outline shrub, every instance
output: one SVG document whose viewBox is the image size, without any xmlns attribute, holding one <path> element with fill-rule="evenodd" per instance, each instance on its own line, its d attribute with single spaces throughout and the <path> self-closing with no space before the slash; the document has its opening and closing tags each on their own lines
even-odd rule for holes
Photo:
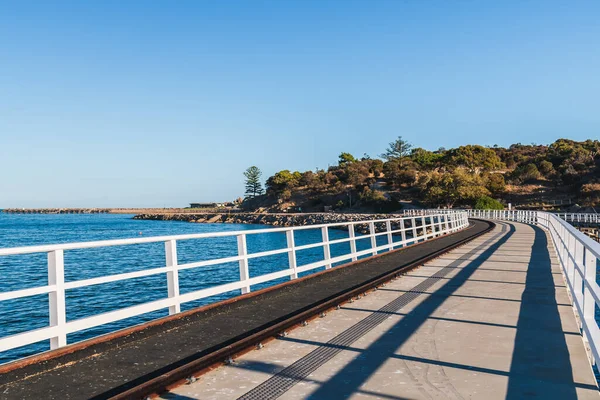
<svg viewBox="0 0 600 400">
<path fill-rule="evenodd" d="M 359 194 L 361 201 L 365 204 L 369 204 L 371 205 L 378 204 L 388 201 L 383 192 L 376 190 L 372 190 L 368 187 L 364 187 L 362 192 Z"/>
<path fill-rule="evenodd" d="M 505 192 L 506 188 L 506 185 L 505 180 L 503 175 L 499 174 L 491 174 L 488 179 L 487 188 L 491 193 L 496 195 Z"/>
<path fill-rule="evenodd" d="M 543 160 L 540 164 L 538 170 L 546 177 L 548 177 L 555 172 L 554 168 L 552 163 L 546 160 Z"/>
<path fill-rule="evenodd" d="M 522 182 L 525 182 L 537 179 L 539 179 L 541 175 L 538 169 L 534 163 L 530 163 L 523 166 L 518 167 L 513 174 L 515 178 Z"/>
<path fill-rule="evenodd" d="M 393 161 L 386 162 L 383 167 L 383 171 L 386 179 L 388 183 L 397 186 L 403 185 L 407 185 L 411 186 L 415 184 L 417 179 L 417 172 L 413 169 L 407 169 L 404 167 L 402 167 L 400 161 L 396 160 L 391 160 Z"/>
<path fill-rule="evenodd" d="M 492 198 L 488 196 L 481 196 L 476 200 L 474 208 L 476 209 L 485 210 L 500 210 L 504 209 L 504 208 L 503 204 L 499 201 Z"/>
</svg>

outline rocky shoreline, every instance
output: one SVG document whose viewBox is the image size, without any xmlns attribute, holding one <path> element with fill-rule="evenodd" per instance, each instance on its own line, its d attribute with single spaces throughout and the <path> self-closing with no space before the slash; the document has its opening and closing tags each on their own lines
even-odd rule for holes
<svg viewBox="0 0 600 400">
<path fill-rule="evenodd" d="M 384 219 L 394 217 L 402 217 L 402 215 L 396 214 L 357 214 L 335 213 L 295 214 L 276 214 L 254 213 L 237 213 L 229 214 L 225 213 L 221 214 L 215 213 L 189 214 L 170 214 L 152 213 L 150 214 L 141 214 L 134 216 L 134 219 L 144 220 L 176 221 L 198 223 L 226 223 L 249 224 L 260 224 L 285 227 L 296 226 L 303 226 L 373 220 Z M 358 232 L 366 232 L 368 229 L 367 224 L 356 226 Z M 383 224 L 378 224 L 377 231 L 384 229 Z"/>
</svg>

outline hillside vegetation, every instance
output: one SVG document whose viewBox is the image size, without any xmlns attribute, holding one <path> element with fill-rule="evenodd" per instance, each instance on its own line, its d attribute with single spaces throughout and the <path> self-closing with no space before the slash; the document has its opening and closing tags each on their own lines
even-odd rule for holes
<svg viewBox="0 0 600 400">
<path fill-rule="evenodd" d="M 596 140 L 576 141 L 560 139 L 549 145 L 533 145 L 514 144 L 507 148 L 467 145 L 452 149 L 441 148 L 434 151 L 414 147 L 400 137 L 377 159 L 366 155 L 359 159 L 348 153 L 340 153 L 338 164 L 329 168 L 303 172 L 283 170 L 266 179 L 266 194 L 244 200 L 244 207 L 248 209 L 262 208 L 272 210 L 304 211 L 343 210 L 351 209 L 384 212 L 398 210 L 409 204 L 432 207 L 460 207 L 501 208 L 509 202 L 519 208 L 563 206 L 576 203 L 582 206 L 600 206 L 600 142 Z"/>
</svg>

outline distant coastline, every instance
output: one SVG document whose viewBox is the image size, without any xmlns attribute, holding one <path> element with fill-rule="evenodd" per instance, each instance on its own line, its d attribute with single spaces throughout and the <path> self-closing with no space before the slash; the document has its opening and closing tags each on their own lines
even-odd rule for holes
<svg viewBox="0 0 600 400">
<path fill-rule="evenodd" d="M 175 213 L 179 214 L 188 213 L 198 213 L 198 209 L 186 208 L 93 208 L 87 207 L 89 208 L 10 208 L 0 209 L 0 212 L 12 214 L 98 214 L 102 213 L 119 214 L 132 214 L 155 213 Z"/>
</svg>

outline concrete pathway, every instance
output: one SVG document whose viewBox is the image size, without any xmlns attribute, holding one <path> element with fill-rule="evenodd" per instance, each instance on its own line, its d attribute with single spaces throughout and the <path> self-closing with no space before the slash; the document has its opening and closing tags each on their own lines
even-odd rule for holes
<svg viewBox="0 0 600 400">
<path fill-rule="evenodd" d="M 164 395 L 163 399 L 328 399 L 519 399 L 528 398 L 551 399 L 600 399 L 597 387 L 557 261 L 546 233 L 539 228 L 517 223 L 499 223 L 493 231 L 425 265 L 375 292 L 311 322 L 308 326 L 294 330 L 286 337 L 269 342 L 263 349 L 249 352 L 230 366 L 223 366 L 200 377 L 197 382 L 179 387 Z"/>
</svg>

